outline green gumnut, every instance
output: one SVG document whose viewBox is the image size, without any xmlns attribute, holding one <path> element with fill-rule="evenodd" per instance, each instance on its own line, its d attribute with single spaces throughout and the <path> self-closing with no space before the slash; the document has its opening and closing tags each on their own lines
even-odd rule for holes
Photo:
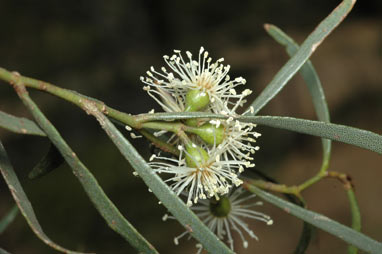
<svg viewBox="0 0 382 254">
<path fill-rule="evenodd" d="M 212 214 L 217 217 L 226 217 L 229 213 L 231 210 L 231 204 L 229 198 L 228 198 L 225 196 L 224 196 L 219 199 L 220 200 L 211 199 L 209 208 Z"/>
<path fill-rule="evenodd" d="M 208 153 L 202 148 L 195 145 L 188 145 L 186 148 L 186 153 L 187 151 L 186 158 L 186 162 L 187 166 L 194 168 L 198 168 L 201 164 L 204 164 L 207 160 L 208 162 L 209 157 Z"/>
<path fill-rule="evenodd" d="M 193 128 L 193 133 L 198 135 L 203 141 L 210 145 L 217 145 L 221 144 L 224 139 L 225 135 L 224 125 L 221 125 L 218 127 L 210 123 L 206 123 L 201 126 L 194 129 Z"/>
<path fill-rule="evenodd" d="M 210 101 L 209 96 L 206 92 L 201 91 L 197 89 L 192 89 L 187 92 L 185 101 L 186 105 L 185 111 L 188 112 L 193 112 L 198 111 L 204 108 L 208 105 Z"/>
</svg>

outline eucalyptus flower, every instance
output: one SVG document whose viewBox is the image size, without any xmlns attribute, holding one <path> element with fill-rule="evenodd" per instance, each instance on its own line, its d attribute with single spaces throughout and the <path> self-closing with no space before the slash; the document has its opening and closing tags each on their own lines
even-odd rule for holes
<svg viewBox="0 0 382 254">
<path fill-rule="evenodd" d="M 243 105 L 245 97 L 251 94 L 251 90 L 245 89 L 240 95 L 236 92 L 235 88 L 246 83 L 245 79 L 241 77 L 236 78 L 232 80 L 228 74 L 231 65 L 223 65 L 224 58 L 217 59 L 214 63 L 208 52 L 201 46 L 198 56 L 198 61 L 193 59 L 191 52 L 186 51 L 187 58 L 183 58 L 180 50 L 174 50 L 175 54 L 170 57 L 165 55 L 164 59 L 169 69 L 168 71 L 164 66 L 158 72 L 153 66 L 146 73 L 148 77 L 140 77 L 141 81 L 147 85 L 144 88 L 152 98 L 157 101 L 166 112 L 187 112 L 204 111 L 218 113 L 234 114 L 237 108 Z"/>
<path fill-rule="evenodd" d="M 264 222 L 268 225 L 273 225 L 273 220 L 268 215 L 254 210 L 253 208 L 264 204 L 260 201 L 254 201 L 256 194 L 246 194 L 245 190 L 241 187 L 240 187 L 233 191 L 232 191 L 227 195 L 221 196 L 218 200 L 214 198 L 207 200 L 202 200 L 196 205 L 191 208 L 195 213 L 206 225 L 210 230 L 216 234 L 219 239 L 226 242 L 233 251 L 234 247 L 233 233 L 236 232 L 239 236 L 242 242 L 244 248 L 248 248 L 248 242 L 245 237 L 246 233 L 251 239 L 259 240 L 255 233 L 251 230 L 245 220 L 250 219 L 256 220 Z M 186 231 L 174 238 L 175 245 L 179 245 L 179 239 L 190 233 Z M 173 219 L 174 217 L 166 215 L 163 217 L 163 221 L 169 218 Z M 197 244 L 199 254 L 203 250 L 201 245 Z"/>
<path fill-rule="evenodd" d="M 220 158 L 224 150 L 217 147 L 210 149 L 207 147 L 203 148 L 193 143 L 184 147 L 179 145 L 180 154 L 178 159 L 164 157 L 153 155 L 150 159 L 149 164 L 156 173 L 166 173 L 171 175 L 164 182 L 170 182 L 170 186 L 178 196 L 183 192 L 188 192 L 186 204 L 190 207 L 193 203 L 197 203 L 199 199 L 205 199 L 213 197 L 218 199 L 220 195 L 227 194 L 233 185 L 238 186 L 242 184 L 242 180 L 238 179 L 238 170 L 244 166 L 248 166 L 249 162 L 245 161 L 229 160 L 221 160 Z"/>
</svg>

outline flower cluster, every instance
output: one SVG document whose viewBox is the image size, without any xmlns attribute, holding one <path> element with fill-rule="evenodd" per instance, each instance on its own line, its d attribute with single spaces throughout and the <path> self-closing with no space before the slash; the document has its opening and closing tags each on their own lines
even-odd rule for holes
<svg viewBox="0 0 382 254">
<path fill-rule="evenodd" d="M 245 89 L 242 93 L 238 93 L 235 88 L 246 83 L 245 78 L 239 77 L 232 80 L 228 74 L 230 65 L 223 65 L 224 58 L 213 62 L 207 51 L 202 47 L 199 52 L 197 61 L 192 58 L 192 54 L 188 51 L 186 52 L 187 58 L 184 58 L 179 50 L 175 50 L 172 56 L 163 56 L 169 70 L 164 67 L 158 72 L 152 66 L 145 77 L 141 77 L 142 82 L 146 84 L 143 89 L 167 112 L 207 112 L 228 115 L 226 120 L 211 120 L 189 119 L 184 122 L 185 130 L 188 135 L 184 135 L 180 138 L 173 135 L 169 142 L 179 148 L 180 154 L 178 159 L 161 156 L 152 156 L 150 164 L 157 173 L 166 173 L 171 176 L 166 180 L 178 195 L 184 191 L 188 191 L 187 205 L 191 206 L 200 200 L 213 197 L 217 199 L 221 196 L 228 193 L 233 186 L 238 186 L 243 182 L 237 177 L 245 168 L 254 166 L 251 155 L 260 147 L 251 145 L 261 135 L 253 130 L 255 124 L 239 122 L 233 119 L 237 116 L 236 111 L 246 102 L 245 97 L 251 94 L 251 90 Z"/>
<path fill-rule="evenodd" d="M 178 148 L 179 152 L 179 158 L 170 157 L 159 155 L 152 155 L 149 164 L 157 174 L 163 173 L 167 175 L 166 181 L 176 194 L 186 196 L 186 204 L 191 207 L 220 239 L 227 238 L 229 245 L 233 250 L 232 230 L 238 232 L 246 248 L 247 245 L 242 230 L 248 233 L 251 238 L 257 238 L 240 217 L 250 218 L 264 221 L 268 224 L 273 223 L 269 217 L 261 213 L 250 210 L 249 207 L 260 204 L 244 205 L 242 203 L 254 196 L 241 198 L 243 191 L 239 186 L 243 183 L 239 178 L 239 174 L 243 172 L 245 168 L 253 167 L 252 156 L 260 147 L 252 145 L 260 135 L 254 129 L 255 125 L 251 123 L 244 123 L 234 119 L 238 116 L 237 111 L 246 101 L 245 97 L 251 94 L 251 90 L 245 89 L 242 93 L 238 93 L 235 88 L 246 83 L 245 79 L 241 77 L 231 80 L 228 74 L 230 65 L 223 65 L 223 58 L 213 62 L 203 47 L 199 50 L 198 61 L 193 60 L 191 52 L 186 52 L 187 58 L 184 58 L 179 50 L 175 50 L 175 55 L 163 57 L 168 66 L 169 70 L 163 67 L 158 71 L 151 67 L 146 77 L 141 77 L 142 82 L 146 84 L 143 89 L 167 112 L 205 112 L 223 114 L 227 118 L 218 120 L 190 119 L 183 121 L 182 129 L 177 133 L 172 135 L 167 142 Z M 167 131 L 160 130 L 153 135 L 160 136 Z M 239 187 L 236 191 L 232 192 L 234 186 Z"/>
</svg>

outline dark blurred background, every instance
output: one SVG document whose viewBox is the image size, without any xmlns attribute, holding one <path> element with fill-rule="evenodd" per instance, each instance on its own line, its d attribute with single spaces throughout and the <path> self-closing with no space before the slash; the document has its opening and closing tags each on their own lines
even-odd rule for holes
<svg viewBox="0 0 382 254">
<path fill-rule="evenodd" d="M 230 77 L 244 76 L 247 80 L 247 88 L 253 89 L 252 100 L 258 95 L 288 58 L 283 48 L 266 35 L 263 29 L 263 23 L 275 24 L 301 43 L 320 21 L 328 15 L 340 1 L 327 0 L 265 1 L 84 1 L 35 1 L 1 0 L 0 5 L 0 66 L 36 78 L 100 99 L 110 106 L 129 113 L 140 113 L 159 108 L 142 89 L 139 79 L 151 65 L 158 67 L 163 65 L 162 55 L 171 53 L 173 49 L 190 50 L 196 54 L 203 45 L 214 59 L 225 57 L 225 63 L 231 65 Z M 333 122 L 370 130 L 382 134 L 382 2 L 378 0 L 359 0 L 348 17 L 324 42 L 313 55 L 312 60 L 321 79 L 327 98 Z M 161 218 L 166 211 L 139 178 L 133 177 L 132 170 L 103 132 L 96 121 L 74 106 L 50 95 L 30 90 L 32 96 L 82 160 L 91 170 L 107 194 L 129 221 L 162 253 L 195 253 L 194 242 L 182 238 L 180 247 L 173 244 L 173 237 L 184 231 L 176 221 L 163 222 Z M 123 239 L 109 228 L 91 204 L 69 167 L 63 166 L 43 178 L 31 181 L 27 179 L 27 174 L 49 148 L 49 142 L 43 138 L 17 135 L 0 129 L 0 136 L 44 230 L 54 241 L 70 249 L 101 253 L 132 253 L 136 252 Z M 321 150 L 319 138 L 258 126 L 263 135 L 258 142 L 262 149 L 255 155 L 257 169 L 287 184 L 297 184 L 312 176 L 320 168 Z M 334 143 L 330 169 L 350 174 L 353 178 L 363 217 L 363 233 L 382 241 L 381 195 L 382 157 L 372 152 L 340 143 Z M 261 241 L 250 243 L 248 250 L 236 249 L 240 253 L 292 253 L 297 242 L 302 222 L 266 203 L 261 210 L 271 215 L 275 222 L 271 228 L 255 222 L 252 226 Z M 341 184 L 333 180 L 325 180 L 307 190 L 304 194 L 310 208 L 349 226 L 351 221 L 346 195 Z M 285 115 L 311 119 L 316 119 L 307 89 L 298 74 L 279 95 L 259 113 L 266 115 Z M 55 253 L 34 235 L 21 215 L 0 237 L 0 246 L 13 253 Z M 317 229 L 307 253 L 345 253 L 346 246 L 343 241 Z M 30 116 L 9 85 L 0 81 L 0 110 L 19 116 Z M 5 182 L 0 178 L 0 218 L 14 205 Z M 132 140 L 146 159 L 150 154 L 149 143 L 144 140 Z M 239 238 L 236 246 L 241 246 Z"/>
</svg>

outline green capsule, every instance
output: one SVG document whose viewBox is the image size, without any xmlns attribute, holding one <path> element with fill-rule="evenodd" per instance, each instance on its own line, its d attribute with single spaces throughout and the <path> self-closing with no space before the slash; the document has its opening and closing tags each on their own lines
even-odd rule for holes
<svg viewBox="0 0 382 254">
<path fill-rule="evenodd" d="M 210 101 L 209 96 L 206 92 L 201 91 L 197 89 L 192 89 L 187 92 L 185 101 L 186 105 L 185 111 L 188 112 L 194 112 L 199 111 L 203 109 L 208 105 Z"/>
<path fill-rule="evenodd" d="M 221 144 L 225 137 L 225 130 L 223 124 L 218 127 L 217 126 L 210 123 L 206 123 L 202 125 L 203 126 L 192 128 L 192 133 L 196 134 L 205 142 L 210 145 L 217 145 Z"/>
<path fill-rule="evenodd" d="M 202 148 L 195 145 L 189 145 L 187 146 L 186 147 L 186 152 L 188 153 L 186 156 L 186 162 L 187 166 L 194 168 L 198 168 L 201 165 L 208 161 L 209 157 L 208 153 Z"/>
<path fill-rule="evenodd" d="M 219 200 L 213 199 L 215 198 L 210 199 L 210 203 L 209 208 L 211 213 L 215 216 L 220 218 L 225 217 L 230 213 L 231 209 L 231 204 L 229 198 L 225 196 L 222 196 Z"/>
</svg>

